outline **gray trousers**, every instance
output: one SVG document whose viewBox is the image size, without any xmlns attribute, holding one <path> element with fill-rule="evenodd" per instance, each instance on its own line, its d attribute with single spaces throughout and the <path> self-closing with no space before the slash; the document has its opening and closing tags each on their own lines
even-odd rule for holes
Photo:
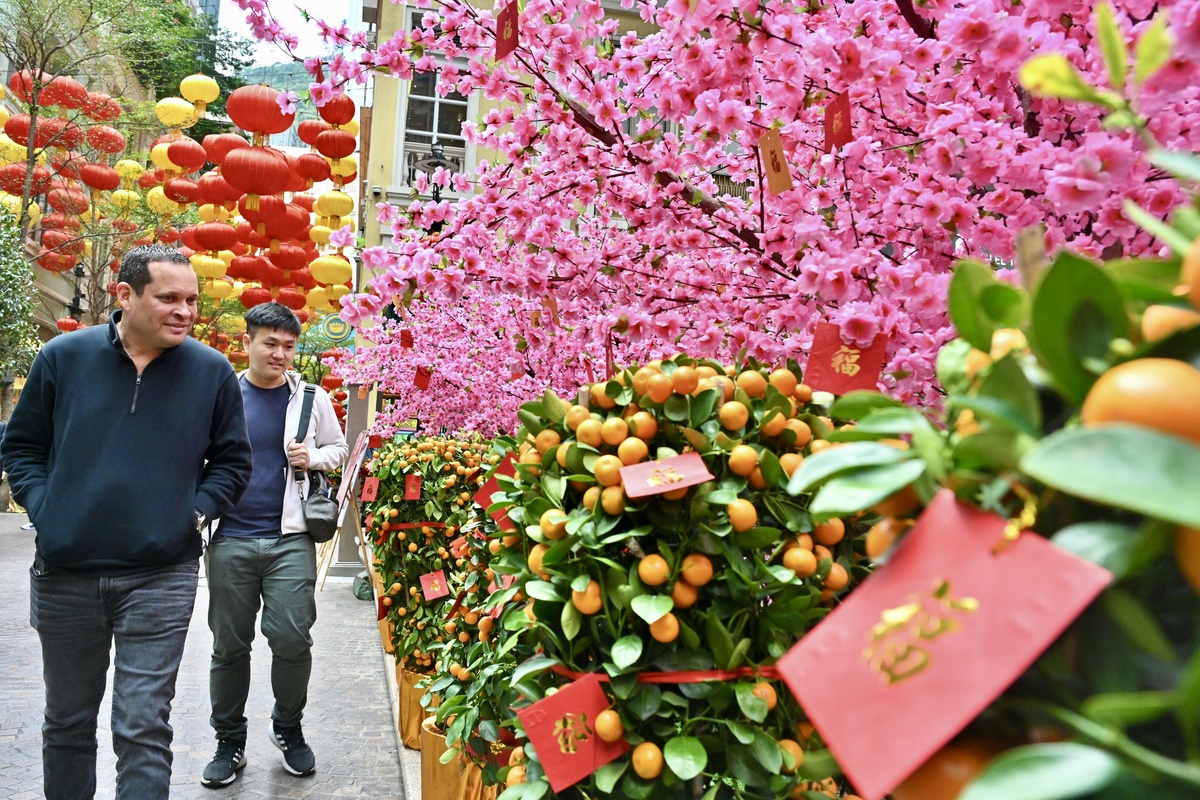
<svg viewBox="0 0 1200 800">
<path fill-rule="evenodd" d="M 248 539 L 217 536 L 204 553 L 210 600 L 208 619 L 214 640 L 210 673 L 211 723 L 219 739 L 247 739 L 245 708 L 250 684 L 250 655 L 261 598 L 262 608 L 261 629 L 272 652 L 271 680 L 275 703 L 271 716 L 280 728 L 301 725 L 312 664 L 310 631 L 316 620 L 315 589 L 316 574 L 315 545 L 309 535 L 295 534 L 279 538 Z"/>
</svg>

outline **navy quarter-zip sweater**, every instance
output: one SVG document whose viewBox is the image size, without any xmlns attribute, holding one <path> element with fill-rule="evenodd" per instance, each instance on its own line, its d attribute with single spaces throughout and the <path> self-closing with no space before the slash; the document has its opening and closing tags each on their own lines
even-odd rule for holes
<svg viewBox="0 0 1200 800">
<path fill-rule="evenodd" d="M 243 495 L 253 467 L 236 373 L 228 361 L 218 352 L 190 338 L 151 361 L 140 375 L 122 347 L 116 328 L 119 310 L 107 324 L 55 337 L 37 355 L 0 446 L 15 499 L 25 507 L 37 530 L 36 551 L 52 566 L 68 571 L 102 575 L 126 574 L 197 560 L 203 548 L 195 526 L 195 508 L 212 520 L 230 509 Z"/>
</svg>

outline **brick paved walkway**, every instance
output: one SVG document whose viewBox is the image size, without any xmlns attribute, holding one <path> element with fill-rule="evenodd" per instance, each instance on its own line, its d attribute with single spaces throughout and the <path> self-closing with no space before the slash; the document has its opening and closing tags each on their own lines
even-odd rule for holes
<svg viewBox="0 0 1200 800">
<path fill-rule="evenodd" d="M 246 766 L 239 781 L 224 789 L 209 790 L 198 780 L 215 747 L 209 725 L 208 678 L 211 637 L 206 624 L 207 592 L 203 576 L 179 678 L 171 720 L 175 730 L 175 762 L 171 793 L 173 798 L 372 798 L 404 798 L 387 683 L 382 667 L 373 605 L 354 598 L 347 583 L 329 583 L 318 595 L 318 621 L 314 629 L 314 667 L 303 728 L 317 758 L 317 774 L 298 779 L 285 772 L 279 752 L 268 742 L 266 733 L 272 702 L 269 679 L 270 654 L 260 633 L 255 643 L 251 692 L 247 710 L 250 727 Z M 26 516 L 0 512 L 0 798 L 31 800 L 41 797 L 41 726 L 44 700 L 39 642 L 28 622 L 28 570 L 33 558 L 33 532 L 19 530 Z M 114 798 L 115 767 L 109 725 L 110 706 L 107 698 L 100 715 L 98 798 Z"/>
</svg>

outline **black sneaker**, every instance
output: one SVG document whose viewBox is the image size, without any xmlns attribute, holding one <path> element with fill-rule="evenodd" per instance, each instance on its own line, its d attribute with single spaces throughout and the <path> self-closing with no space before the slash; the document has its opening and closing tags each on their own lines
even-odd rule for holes
<svg viewBox="0 0 1200 800">
<path fill-rule="evenodd" d="M 224 739 L 219 739 L 217 751 L 212 761 L 206 766 L 201 781 L 203 785 L 210 787 L 217 787 L 229 785 L 237 779 L 239 770 L 246 764 L 244 740 Z"/>
<path fill-rule="evenodd" d="M 312 774 L 315 770 L 315 756 L 305 740 L 300 726 L 281 728 L 272 720 L 269 726 L 269 735 L 272 743 L 282 751 L 285 769 L 290 773 L 297 776 L 304 776 Z"/>
</svg>

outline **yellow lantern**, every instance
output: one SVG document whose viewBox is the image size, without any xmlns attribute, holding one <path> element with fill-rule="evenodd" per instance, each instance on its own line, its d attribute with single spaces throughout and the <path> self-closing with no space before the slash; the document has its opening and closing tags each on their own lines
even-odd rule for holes
<svg viewBox="0 0 1200 800">
<path fill-rule="evenodd" d="M 26 160 L 26 147 L 18 144 L 10 139 L 7 135 L 0 133 L 0 163 L 5 164 L 13 163 Z M 0 122 L 1 127 L 4 122 Z"/>
<path fill-rule="evenodd" d="M 129 212 L 139 204 L 140 200 L 140 196 L 134 191 L 127 189 L 118 189 L 111 193 L 110 200 L 117 209 L 122 217 L 126 216 Z"/>
<path fill-rule="evenodd" d="M 349 216 L 354 210 L 354 199 L 344 192 L 340 191 L 330 191 L 320 195 L 314 207 L 322 216 L 335 217 Z"/>
<path fill-rule="evenodd" d="M 230 218 L 231 212 L 222 206 L 211 204 L 204 204 L 199 207 L 198 211 L 200 218 L 203 222 L 225 221 Z"/>
<path fill-rule="evenodd" d="M 93 243 L 89 240 L 84 240 L 84 249 L 82 255 L 83 260 L 90 260 L 92 256 L 94 248 L 93 247 Z"/>
<path fill-rule="evenodd" d="M 314 279 L 323 284 L 344 284 L 352 278 L 352 270 L 350 265 L 346 260 L 333 256 L 327 255 L 316 258 L 309 266 L 310 271 Z"/>
<path fill-rule="evenodd" d="M 347 131 L 357 137 L 360 130 L 359 120 L 351 120 L 351 121 L 342 126 L 342 129 Z"/>
<path fill-rule="evenodd" d="M 114 167 L 122 181 L 124 188 L 129 189 L 132 185 L 145 171 L 143 166 L 137 162 L 129 159 L 124 159 L 117 162 Z"/>
<path fill-rule="evenodd" d="M 198 253 L 191 256 L 190 259 L 195 272 L 202 278 L 213 279 L 223 277 L 226 273 L 227 268 L 225 263 L 222 259 L 203 253 Z"/>
<path fill-rule="evenodd" d="M 155 146 L 151 152 L 151 159 L 156 166 L 165 172 L 176 173 L 181 173 L 183 169 L 170 161 L 168 154 L 169 144 L 164 142 Z"/>
<path fill-rule="evenodd" d="M 205 283 L 204 292 L 207 296 L 214 299 L 219 303 L 230 296 L 233 291 L 233 285 L 229 282 L 225 280 L 210 280 Z"/>
<path fill-rule="evenodd" d="M 336 161 L 326 158 L 326 160 L 330 165 L 332 176 L 344 178 L 354 174 L 358 171 L 358 167 L 357 160 L 352 156 L 347 156 Z"/>
<path fill-rule="evenodd" d="M 331 303 L 335 303 L 343 296 L 351 292 L 348 286 L 337 284 L 333 284 L 325 287 L 325 292 Z"/>
<path fill-rule="evenodd" d="M 312 241 L 319 245 L 328 245 L 330 236 L 332 232 L 331 229 L 323 225 L 314 225 L 311 229 L 309 234 Z"/>
<path fill-rule="evenodd" d="M 178 205 L 173 201 L 167 198 L 161 186 L 156 186 L 147 192 L 146 197 L 147 204 L 152 211 L 162 217 L 170 217 L 177 213 L 178 209 Z"/>
<path fill-rule="evenodd" d="M 41 220 L 43 216 L 43 213 L 40 207 L 35 203 L 30 203 L 27 208 L 27 211 L 32 225 L 37 225 Z"/>
<path fill-rule="evenodd" d="M 328 299 L 324 288 L 320 287 L 315 287 L 306 294 L 306 306 L 311 309 L 316 310 L 324 308 L 328 306 Z"/>
<path fill-rule="evenodd" d="M 157 117 L 163 125 L 173 130 L 191 127 L 198 121 L 198 114 L 194 105 L 181 98 L 172 97 L 161 100 L 156 104 L 155 111 Z"/>
<path fill-rule="evenodd" d="M 180 93 L 183 98 L 193 104 L 194 111 L 197 116 L 205 115 L 207 104 L 216 100 L 220 95 L 220 90 L 216 81 L 212 78 L 201 73 L 196 73 L 183 79 L 180 85 Z"/>
<path fill-rule="evenodd" d="M 217 257 L 221 259 L 225 264 L 227 268 L 235 257 L 235 255 L 232 251 L 226 250 L 222 250 L 217 252 Z"/>
</svg>

